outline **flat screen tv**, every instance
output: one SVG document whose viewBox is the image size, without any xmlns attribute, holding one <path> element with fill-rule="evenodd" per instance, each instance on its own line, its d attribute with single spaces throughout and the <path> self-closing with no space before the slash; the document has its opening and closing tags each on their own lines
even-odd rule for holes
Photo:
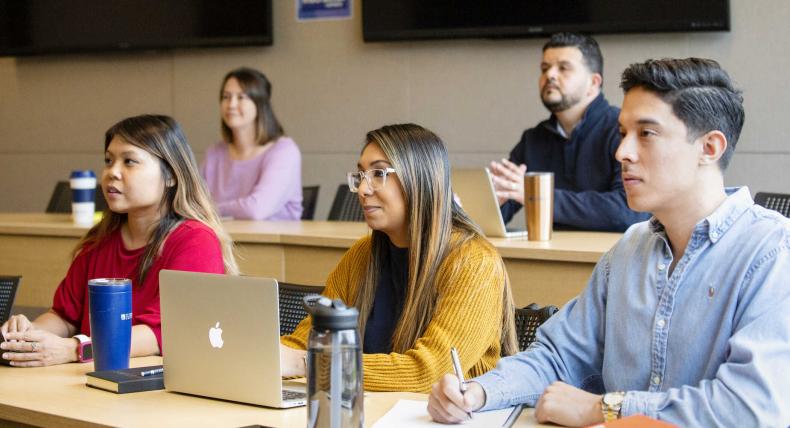
<svg viewBox="0 0 790 428">
<path fill-rule="evenodd" d="M 363 31 L 364 41 L 382 41 L 457 38 L 482 38 L 543 36 L 562 31 L 591 33 L 663 32 L 672 31 L 729 31 L 730 25 L 729 0 L 445 0 L 362 0 Z"/>
<path fill-rule="evenodd" d="M 272 0 L 239 0 L 232 2 L 217 0 L 0 0 L 0 56 L 11 56 L 106 51 L 254 45 L 272 45 Z"/>
</svg>

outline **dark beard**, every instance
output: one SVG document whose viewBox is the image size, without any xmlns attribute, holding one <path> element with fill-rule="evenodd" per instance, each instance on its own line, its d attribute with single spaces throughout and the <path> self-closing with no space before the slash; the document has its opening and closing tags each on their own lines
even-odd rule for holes
<svg viewBox="0 0 790 428">
<path fill-rule="evenodd" d="M 553 113 L 564 111 L 574 106 L 580 102 L 580 99 L 570 97 L 562 93 L 561 99 L 558 101 L 547 101 L 541 94 L 541 100 L 543 104 L 546 109 Z"/>
</svg>

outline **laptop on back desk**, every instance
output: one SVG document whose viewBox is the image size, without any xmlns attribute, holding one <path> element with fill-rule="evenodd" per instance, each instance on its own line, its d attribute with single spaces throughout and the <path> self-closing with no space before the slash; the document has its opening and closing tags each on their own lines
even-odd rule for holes
<svg viewBox="0 0 790 428">
<path fill-rule="evenodd" d="M 495 192 L 490 172 L 487 168 L 475 168 L 471 169 L 453 168 L 452 173 L 452 188 L 460 199 L 464 210 L 481 228 L 487 237 L 527 237 L 527 230 L 507 229 L 501 213 Z"/>
</svg>

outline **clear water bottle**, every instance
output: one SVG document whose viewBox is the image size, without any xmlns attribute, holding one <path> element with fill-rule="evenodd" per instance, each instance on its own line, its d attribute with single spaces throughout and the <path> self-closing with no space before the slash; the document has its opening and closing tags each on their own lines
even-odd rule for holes
<svg viewBox="0 0 790 428">
<path fill-rule="evenodd" d="M 361 428 L 364 424 L 363 404 L 364 398 L 362 387 L 363 376 L 362 365 L 362 355 L 359 332 L 357 327 L 358 313 L 356 308 L 348 307 L 340 300 L 334 300 L 318 295 L 309 295 L 304 297 L 304 304 L 308 312 L 312 317 L 312 329 L 308 338 L 307 367 L 308 398 L 307 407 L 307 427 L 337 428 L 346 427 Z"/>
</svg>

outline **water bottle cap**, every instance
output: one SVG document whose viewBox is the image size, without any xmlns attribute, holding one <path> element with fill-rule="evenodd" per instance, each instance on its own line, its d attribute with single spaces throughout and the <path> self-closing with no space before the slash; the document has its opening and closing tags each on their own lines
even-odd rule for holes
<svg viewBox="0 0 790 428">
<path fill-rule="evenodd" d="M 75 170 L 71 172 L 70 178 L 96 178 L 96 177 L 95 173 L 91 170 Z"/>
<path fill-rule="evenodd" d="M 304 297 L 303 302 L 305 308 L 312 317 L 313 325 L 313 330 L 345 330 L 357 328 L 358 312 L 356 308 L 347 306 L 339 299 L 332 300 L 324 296 L 313 294 Z"/>
</svg>

